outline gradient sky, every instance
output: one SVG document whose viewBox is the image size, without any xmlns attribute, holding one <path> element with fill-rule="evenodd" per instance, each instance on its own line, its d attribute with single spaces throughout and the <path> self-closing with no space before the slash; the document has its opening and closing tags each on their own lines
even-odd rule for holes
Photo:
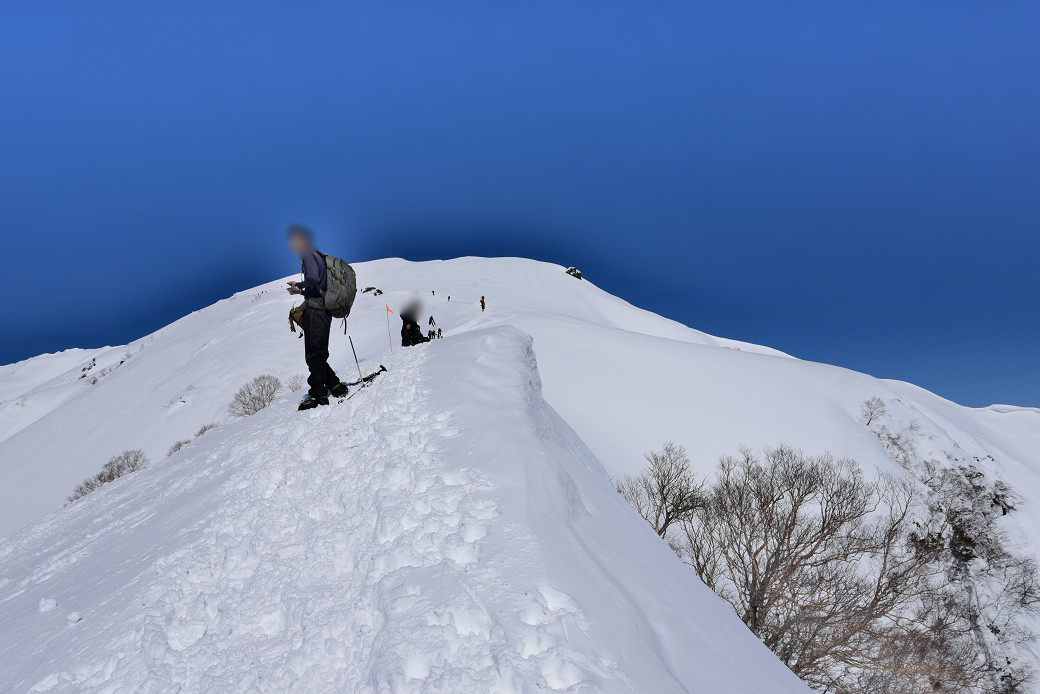
<svg viewBox="0 0 1040 694">
<path fill-rule="evenodd" d="M 577 265 L 599 286 L 641 306 L 712 333 L 777 347 L 797 356 L 913 382 L 967 405 L 1040 403 L 1040 2 L 966 2 L 537 2 L 63 2 L 6 0 L 0 4 L 0 211 L 8 313 L 0 325 L 0 363 L 68 347 L 124 343 L 233 292 L 296 271 L 282 244 L 285 225 L 298 220 L 314 227 L 325 249 L 353 261 L 389 256 L 423 259 L 471 255 L 518 255 Z"/>
</svg>

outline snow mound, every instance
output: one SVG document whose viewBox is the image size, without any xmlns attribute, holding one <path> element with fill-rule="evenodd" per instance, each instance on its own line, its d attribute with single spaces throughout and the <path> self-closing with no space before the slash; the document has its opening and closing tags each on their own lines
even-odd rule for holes
<svg viewBox="0 0 1040 694">
<path fill-rule="evenodd" d="M 44 518 L 0 545 L 0 690 L 44 692 L 157 691 L 546 692 L 804 692 L 804 687 L 670 551 L 615 492 L 601 465 L 571 429 L 543 399 L 531 338 L 516 329 L 495 326 L 411 350 L 395 350 L 376 384 L 341 404 L 297 414 L 288 395 L 252 418 L 221 427 L 169 458 L 114 483 Z"/>
</svg>

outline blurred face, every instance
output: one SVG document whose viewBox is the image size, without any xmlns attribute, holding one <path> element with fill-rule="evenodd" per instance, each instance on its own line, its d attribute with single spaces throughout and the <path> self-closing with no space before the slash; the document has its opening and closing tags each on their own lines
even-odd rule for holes
<svg viewBox="0 0 1040 694">
<path fill-rule="evenodd" d="M 304 255 L 310 251 L 310 243 L 308 239 L 301 234 L 293 234 L 288 237 L 288 244 L 296 255 Z"/>
</svg>

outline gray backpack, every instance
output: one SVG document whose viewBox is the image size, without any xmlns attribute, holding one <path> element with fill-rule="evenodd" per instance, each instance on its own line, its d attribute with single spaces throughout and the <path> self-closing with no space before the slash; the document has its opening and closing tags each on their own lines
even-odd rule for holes
<svg viewBox="0 0 1040 694">
<path fill-rule="evenodd" d="M 323 297 L 326 310 L 330 312 L 334 318 L 346 318 L 349 314 L 355 299 L 357 291 L 356 276 L 354 271 L 350 265 L 341 259 L 330 255 L 323 255 L 326 263 L 326 275 L 327 285 Z"/>
</svg>

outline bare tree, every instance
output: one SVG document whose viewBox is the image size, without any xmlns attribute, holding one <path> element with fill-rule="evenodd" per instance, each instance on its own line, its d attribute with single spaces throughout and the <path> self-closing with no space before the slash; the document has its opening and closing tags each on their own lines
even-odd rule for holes
<svg viewBox="0 0 1040 694">
<path fill-rule="evenodd" d="M 907 541 L 914 526 L 915 491 L 912 483 L 882 478 L 867 481 L 854 461 L 825 455 L 810 457 L 792 448 L 767 449 L 764 462 L 749 450 L 721 460 L 716 481 L 707 491 L 704 503 L 680 520 L 684 538 L 678 546 L 681 555 L 707 585 L 731 604 L 748 627 L 803 680 L 825 691 L 960 692 L 979 683 L 979 657 L 968 640 L 922 607 L 940 573 L 929 552 L 914 550 Z"/>
<path fill-rule="evenodd" d="M 870 426 L 875 421 L 886 414 L 886 405 L 880 397 L 874 396 L 864 401 L 861 407 L 861 416 L 866 426 Z"/>
<path fill-rule="evenodd" d="M 171 456 L 177 452 L 187 444 L 191 443 L 191 440 L 179 440 L 170 446 L 167 452 L 167 457 Z"/>
<path fill-rule="evenodd" d="M 255 378 L 240 389 L 235 395 L 232 402 L 229 406 L 229 413 L 233 416 L 241 417 L 253 415 L 268 406 L 273 401 L 281 387 L 281 382 L 273 375 L 263 375 Z"/>
<path fill-rule="evenodd" d="M 300 373 L 287 378 L 286 385 L 291 392 L 295 392 L 300 390 L 306 382 L 306 377 Z"/>
<path fill-rule="evenodd" d="M 645 455 L 648 465 L 639 475 L 625 477 L 615 483 L 616 489 L 648 522 L 661 538 L 665 537 L 670 526 L 692 512 L 701 501 L 701 487 L 693 476 L 687 454 L 684 448 L 668 441 L 660 452 L 653 451 Z"/>
<path fill-rule="evenodd" d="M 1034 560 L 1014 553 L 997 520 L 1017 506 L 1012 489 L 969 466 L 950 468 L 925 467 L 928 497 L 912 478 L 865 478 L 855 461 L 826 455 L 810 456 L 786 446 L 766 450 L 761 458 L 748 449 L 722 459 L 711 484 L 695 484 L 684 449 L 667 443 L 663 451 L 647 454 L 648 467 L 639 475 L 618 481 L 617 489 L 711 589 L 729 602 L 748 627 L 796 674 L 816 689 L 837 694 L 1010 693 L 1020 691 L 1034 676 L 1019 652 L 1034 639 L 1021 617 L 1040 603 L 1040 583 Z"/>
<path fill-rule="evenodd" d="M 82 482 L 74 489 L 73 494 L 67 497 L 67 503 L 71 503 L 110 482 L 132 472 L 145 468 L 150 463 L 142 450 L 127 450 L 113 457 L 105 464 L 100 472 Z"/>
</svg>

